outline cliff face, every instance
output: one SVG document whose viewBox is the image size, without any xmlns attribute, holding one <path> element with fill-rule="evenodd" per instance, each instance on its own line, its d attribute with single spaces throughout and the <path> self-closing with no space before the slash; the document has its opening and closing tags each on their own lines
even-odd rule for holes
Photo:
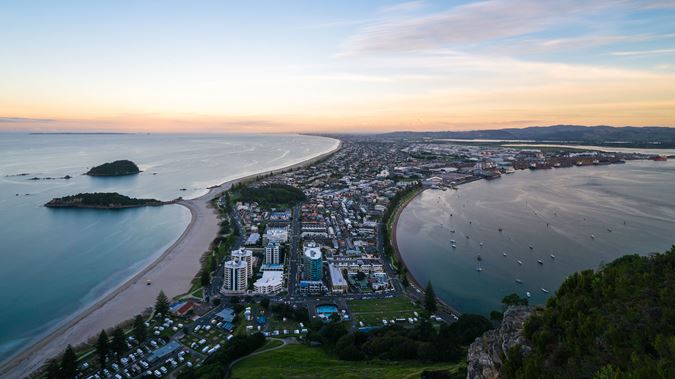
<svg viewBox="0 0 675 379">
<path fill-rule="evenodd" d="M 524 324 L 527 318 L 532 312 L 531 308 L 524 306 L 519 306 L 515 307 L 509 307 L 505 312 L 500 328 L 488 331 L 483 336 L 479 337 L 470 345 L 467 358 L 468 366 L 467 379 L 493 379 L 505 377 L 500 372 L 505 358 L 510 348 L 516 345 L 520 345 L 524 355 L 529 352 L 530 348 L 526 343 L 523 333 Z"/>
</svg>

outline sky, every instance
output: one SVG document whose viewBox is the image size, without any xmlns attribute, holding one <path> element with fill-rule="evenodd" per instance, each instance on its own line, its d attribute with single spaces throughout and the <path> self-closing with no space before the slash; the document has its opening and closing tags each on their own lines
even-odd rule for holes
<svg viewBox="0 0 675 379">
<path fill-rule="evenodd" d="M 0 131 L 256 132 L 375 132 L 397 130 L 468 130 L 560 124 L 658 126 L 675 126 L 675 0 L 550 0 L 424 1 L 128 1 L 55 1 L 9 0 L 0 2 Z"/>
</svg>

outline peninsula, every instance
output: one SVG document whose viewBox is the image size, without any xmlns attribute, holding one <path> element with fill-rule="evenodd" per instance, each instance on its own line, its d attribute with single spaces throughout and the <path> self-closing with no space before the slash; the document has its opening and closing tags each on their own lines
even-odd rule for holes
<svg viewBox="0 0 675 379">
<path fill-rule="evenodd" d="M 105 163 L 101 165 L 93 167 L 85 174 L 91 176 L 119 176 L 132 175 L 140 173 L 140 170 L 137 165 L 133 162 L 129 160 L 117 160 L 117 161 Z"/>
<path fill-rule="evenodd" d="M 116 209 L 137 207 L 150 206 L 157 206 L 166 204 L 171 202 L 165 202 L 154 199 L 141 199 L 133 198 L 113 192 L 114 193 L 80 193 L 76 195 L 72 195 L 59 198 L 54 198 L 44 205 L 47 207 L 62 208 L 86 208 L 109 209 Z"/>
</svg>

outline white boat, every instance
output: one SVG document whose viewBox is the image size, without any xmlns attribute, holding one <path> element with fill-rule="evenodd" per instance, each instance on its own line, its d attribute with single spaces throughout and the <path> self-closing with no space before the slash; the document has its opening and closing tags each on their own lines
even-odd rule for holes
<svg viewBox="0 0 675 379">
<path fill-rule="evenodd" d="M 522 265 L 523 262 L 520 260 L 519 260 L 516 262 L 520 265 Z"/>
<path fill-rule="evenodd" d="M 541 265 L 543 265 L 543 261 L 539 260 L 537 260 L 537 264 L 538 263 Z"/>
<path fill-rule="evenodd" d="M 528 291 L 527 290 L 526 295 L 529 299 L 531 297 L 531 293 Z"/>
<path fill-rule="evenodd" d="M 480 266 L 476 268 L 476 271 L 481 272 L 482 272 L 482 268 Z"/>
<path fill-rule="evenodd" d="M 453 239 L 451 239 L 450 242 L 451 244 L 455 244 L 457 242 Z"/>
<path fill-rule="evenodd" d="M 507 252 L 504 252 L 503 255 L 505 258 L 507 256 Z"/>
<path fill-rule="evenodd" d="M 544 288 L 541 288 L 541 291 L 545 293 L 549 293 L 549 291 Z"/>
<path fill-rule="evenodd" d="M 480 242 L 479 246 L 480 245 L 482 247 L 484 245 L 483 242 Z"/>
<path fill-rule="evenodd" d="M 454 244 L 451 245 L 452 248 L 456 248 L 456 245 Z"/>
<path fill-rule="evenodd" d="M 518 279 L 514 280 L 517 282 L 515 283 L 522 284 L 522 280 Z"/>
<path fill-rule="evenodd" d="M 592 233 L 590 237 L 592 238 L 590 239 L 595 239 L 595 237 Z"/>
<path fill-rule="evenodd" d="M 557 257 L 553 254 L 550 254 L 551 259 L 555 259 Z"/>
</svg>

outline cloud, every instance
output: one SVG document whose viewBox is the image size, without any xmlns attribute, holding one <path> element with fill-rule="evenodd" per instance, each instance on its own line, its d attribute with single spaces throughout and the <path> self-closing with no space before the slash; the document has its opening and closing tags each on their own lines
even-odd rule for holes
<svg viewBox="0 0 675 379">
<path fill-rule="evenodd" d="M 421 50 L 446 46 L 452 44 L 465 44 L 476 43 L 488 40 L 518 36 L 540 30 L 575 14 L 585 14 L 604 8 L 605 2 L 518 0 L 489 0 L 457 6 L 447 11 L 420 16 L 402 17 L 398 16 L 384 17 L 377 21 L 370 23 L 348 41 L 344 53 L 345 55 L 361 53 Z"/>
<path fill-rule="evenodd" d="M 35 118 L 13 117 L 0 117 L 0 123 L 42 123 L 53 122 L 57 120 L 51 119 L 39 118 Z"/>
<path fill-rule="evenodd" d="M 613 52 L 612 51 L 611 55 L 618 56 L 639 56 L 654 55 L 675 54 L 675 49 L 656 49 L 654 50 L 627 51 Z"/>
<path fill-rule="evenodd" d="M 445 11 L 423 15 L 403 14 L 384 14 L 376 20 L 368 23 L 357 33 L 347 40 L 340 55 L 345 56 L 372 53 L 417 51 L 445 47 L 473 45 L 484 42 L 524 36 L 558 26 L 577 23 L 604 12 L 612 12 L 627 13 L 638 10 L 675 7 L 675 1 L 651 1 L 613 0 L 591 1 L 572 0 L 564 1 L 540 0 L 486 0 L 457 6 Z M 589 46 L 620 41 L 624 36 L 599 36 L 577 38 L 550 40 L 550 46 L 568 44 L 582 44 Z"/>
</svg>

